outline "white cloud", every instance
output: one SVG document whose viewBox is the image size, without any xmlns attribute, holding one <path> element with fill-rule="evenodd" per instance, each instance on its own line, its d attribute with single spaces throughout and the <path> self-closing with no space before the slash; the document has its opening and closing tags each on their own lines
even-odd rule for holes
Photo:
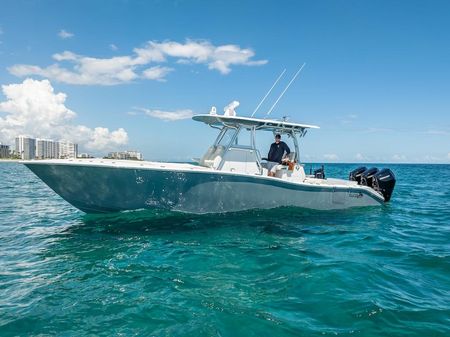
<svg viewBox="0 0 450 337">
<path fill-rule="evenodd" d="M 97 58 L 80 55 L 67 51 L 52 55 L 56 62 L 46 67 L 41 67 L 36 65 L 18 64 L 12 66 L 8 69 L 11 74 L 21 77 L 33 75 L 37 75 L 68 84 L 91 85 L 113 85 L 130 82 L 139 78 L 155 80 L 162 80 L 173 68 L 156 66 L 147 67 L 151 64 L 165 62 L 174 59 L 176 63 L 191 64 L 205 64 L 210 69 L 216 70 L 223 74 L 229 74 L 232 66 L 239 65 L 254 66 L 266 64 L 268 60 L 251 60 L 255 55 L 254 51 L 248 48 L 243 49 L 236 45 L 225 45 L 215 46 L 207 41 L 198 41 L 188 40 L 184 43 L 168 41 L 160 43 L 151 40 L 141 48 L 135 48 L 132 55 L 120 56 L 109 58 Z"/>
<path fill-rule="evenodd" d="M 381 133 L 392 132 L 395 130 L 388 128 L 382 128 L 370 127 L 366 129 L 361 129 L 360 132 L 365 133 Z"/>
<path fill-rule="evenodd" d="M 176 42 L 168 41 L 161 43 L 151 41 L 141 50 L 154 51 L 159 51 L 161 54 L 176 58 L 182 63 L 188 63 L 190 62 L 207 64 L 209 69 L 213 69 L 217 70 L 223 74 L 228 74 L 231 70 L 231 65 L 244 65 L 253 66 L 266 64 L 268 60 L 263 60 L 255 61 L 251 60 L 255 55 L 254 51 L 250 49 L 242 49 L 237 45 L 228 44 L 228 45 L 215 46 L 207 41 L 199 41 L 187 40 L 184 44 Z"/>
<path fill-rule="evenodd" d="M 77 136 L 81 136 L 87 140 L 85 144 L 85 148 L 92 150 L 102 150 L 110 148 L 114 146 L 127 144 L 128 140 L 128 136 L 125 130 L 122 128 L 110 132 L 108 128 L 101 127 L 97 127 L 92 130 L 92 129 L 81 126 L 78 126 L 76 129 Z"/>
<path fill-rule="evenodd" d="M 450 160 L 450 151 L 447 155 L 447 159 Z"/>
<path fill-rule="evenodd" d="M 173 121 L 192 118 L 194 114 L 193 110 L 187 109 L 183 109 L 172 111 L 168 111 L 156 109 L 139 109 L 142 110 L 148 116 L 156 118 L 167 121 Z"/>
<path fill-rule="evenodd" d="M 393 160 L 396 161 L 402 162 L 407 160 L 407 157 L 405 155 L 401 154 L 394 154 L 392 157 Z"/>
<path fill-rule="evenodd" d="M 0 112 L 5 112 L 6 116 L 0 118 L 0 139 L 7 142 L 12 143 L 16 135 L 25 134 L 40 138 L 65 139 L 76 142 L 90 150 L 104 150 L 126 144 L 128 140 L 127 132 L 121 128 L 112 132 L 102 127 L 91 128 L 81 125 L 76 125 L 72 123 L 77 114 L 65 106 L 66 94 L 62 93 L 55 93 L 51 83 L 47 80 L 40 81 L 26 78 L 22 83 L 16 84 L 3 85 L 2 90 L 6 100 L 0 103 Z"/>
<path fill-rule="evenodd" d="M 361 161 L 363 161 L 367 159 L 365 156 L 360 153 L 358 153 L 355 155 L 355 159 Z"/>
<path fill-rule="evenodd" d="M 325 154 L 323 155 L 324 159 L 332 161 L 335 161 L 339 159 L 337 155 L 335 154 Z"/>
<path fill-rule="evenodd" d="M 431 155 L 426 155 L 422 158 L 424 158 L 424 162 L 429 163 L 436 163 L 444 161 L 442 157 L 438 157 Z"/>
<path fill-rule="evenodd" d="M 434 129 L 430 129 L 425 132 L 425 134 L 434 135 L 450 135 L 450 131 L 444 130 Z"/>
<path fill-rule="evenodd" d="M 114 44 L 110 44 L 109 46 L 111 50 L 116 51 L 118 50 L 118 47 Z"/>
<path fill-rule="evenodd" d="M 348 124 L 352 124 L 358 117 L 358 115 L 356 114 L 349 114 L 345 116 L 340 120 L 341 124 L 347 125 Z"/>
<path fill-rule="evenodd" d="M 71 38 L 75 35 L 74 34 L 67 31 L 63 29 L 62 29 L 58 32 L 58 36 L 62 39 L 66 39 Z"/>
<path fill-rule="evenodd" d="M 143 71 L 142 75 L 143 77 L 148 79 L 161 81 L 165 81 L 165 76 L 169 73 L 175 69 L 168 67 L 154 66 Z"/>
<path fill-rule="evenodd" d="M 75 62 L 74 70 L 69 70 L 61 66 L 57 63 L 45 68 L 41 68 L 37 66 L 29 65 L 15 65 L 8 69 L 12 74 L 21 77 L 31 75 L 37 75 L 55 80 L 61 82 L 70 84 L 87 85 L 91 85 L 95 84 L 102 85 L 112 85 L 129 82 L 139 77 L 130 65 L 133 61 L 128 57 L 115 57 L 108 59 L 99 59 L 81 56 L 67 51 L 60 54 L 54 54 L 53 58 L 58 61 L 63 62 Z"/>
</svg>

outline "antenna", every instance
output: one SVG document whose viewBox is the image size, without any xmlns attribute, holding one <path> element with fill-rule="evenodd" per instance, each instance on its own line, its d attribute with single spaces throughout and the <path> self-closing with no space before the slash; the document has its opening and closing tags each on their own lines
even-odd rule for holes
<svg viewBox="0 0 450 337">
<path fill-rule="evenodd" d="M 285 68 L 273 84 L 272 86 L 260 102 L 256 108 L 253 112 L 251 116 L 252 117 L 253 117 L 260 107 L 270 93 L 271 93 L 272 89 L 273 89 L 284 74 L 286 71 L 286 69 Z"/>
<path fill-rule="evenodd" d="M 279 101 L 283 96 L 290 86 L 295 80 L 296 78 L 302 70 L 306 64 L 307 63 L 303 63 L 303 64 L 291 80 L 283 91 L 275 102 L 270 109 L 266 115 L 266 117 L 270 115 L 270 114 L 273 110 Z"/>
</svg>

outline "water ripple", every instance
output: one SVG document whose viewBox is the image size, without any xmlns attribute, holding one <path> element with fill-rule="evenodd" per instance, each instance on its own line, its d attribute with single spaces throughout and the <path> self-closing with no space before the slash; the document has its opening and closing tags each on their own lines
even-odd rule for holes
<svg viewBox="0 0 450 337">
<path fill-rule="evenodd" d="M 2 336 L 29 335 L 165 335 L 218 336 L 320 336 L 446 336 L 450 334 L 450 166 L 400 165 L 392 167 L 398 179 L 392 202 L 385 207 L 324 212 L 286 208 L 266 211 L 251 211 L 234 214 L 201 216 L 167 212 L 142 211 L 96 216 L 83 214 L 64 202 L 25 168 L 17 164 L 0 164 L 0 327 Z M 330 165 L 328 174 L 345 177 L 354 166 Z"/>
</svg>

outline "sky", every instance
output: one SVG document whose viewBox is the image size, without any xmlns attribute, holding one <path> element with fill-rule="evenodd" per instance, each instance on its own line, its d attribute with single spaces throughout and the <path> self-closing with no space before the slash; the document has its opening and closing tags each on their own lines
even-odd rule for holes
<svg viewBox="0 0 450 337">
<path fill-rule="evenodd" d="M 217 131 L 191 119 L 193 114 L 208 113 L 214 105 L 220 114 L 233 99 L 241 102 L 236 111 L 239 116 L 249 116 L 284 68 L 285 74 L 255 116 L 265 118 L 267 112 L 300 66 L 307 64 L 269 117 L 277 119 L 286 116 L 293 122 L 319 125 L 320 129 L 310 130 L 300 142 L 300 159 L 306 162 L 403 163 L 450 163 L 450 1 L 440 1 L 136 1 L 92 0 L 42 1 L 0 0 L 0 142 L 11 145 L 16 135 L 27 135 L 40 138 L 65 139 L 79 143 L 79 150 L 99 156 L 114 150 L 139 150 L 147 160 L 166 160 L 187 161 L 201 156 L 215 139 Z M 258 135 L 263 157 L 272 139 L 272 134 Z"/>
</svg>

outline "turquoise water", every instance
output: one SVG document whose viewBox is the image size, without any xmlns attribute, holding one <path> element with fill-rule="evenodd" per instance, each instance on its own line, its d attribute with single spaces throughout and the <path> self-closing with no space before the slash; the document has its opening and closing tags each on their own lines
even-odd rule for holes
<svg viewBox="0 0 450 337">
<path fill-rule="evenodd" d="M 234 214 L 198 216 L 146 211 L 100 216 L 85 215 L 64 202 L 22 165 L 0 163 L 0 335 L 69 335 L 235 336 L 450 336 L 450 165 L 390 165 L 398 180 L 391 203 L 384 207 L 322 212 L 287 208 L 267 211 L 254 211 Z M 326 165 L 328 175 L 345 177 L 356 165 Z"/>
</svg>

